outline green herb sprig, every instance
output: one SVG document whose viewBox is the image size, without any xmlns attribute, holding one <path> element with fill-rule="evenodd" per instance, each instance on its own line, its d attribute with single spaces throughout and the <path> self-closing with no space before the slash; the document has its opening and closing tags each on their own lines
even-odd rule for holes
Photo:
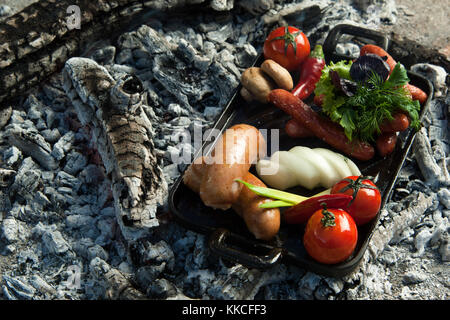
<svg viewBox="0 0 450 320">
<path fill-rule="evenodd" d="M 386 120 L 392 120 L 394 112 L 403 111 L 410 117 L 410 125 L 414 130 L 419 130 L 421 125 L 419 120 L 420 104 L 417 100 L 413 101 L 404 86 L 409 82 L 406 69 L 398 62 L 387 81 L 383 81 L 379 75 L 374 72 L 371 74 L 366 82 L 358 84 L 356 93 L 350 97 L 343 97 L 336 94 L 332 85 L 326 75 L 322 76 L 317 87 L 319 90 L 315 94 L 328 93 L 328 100 L 324 99 L 322 110 L 331 120 L 340 124 L 344 129 L 346 136 L 351 140 L 356 137 L 364 141 L 373 142 L 377 134 L 381 133 L 380 124 Z M 351 63 L 344 65 L 349 68 Z"/>
</svg>

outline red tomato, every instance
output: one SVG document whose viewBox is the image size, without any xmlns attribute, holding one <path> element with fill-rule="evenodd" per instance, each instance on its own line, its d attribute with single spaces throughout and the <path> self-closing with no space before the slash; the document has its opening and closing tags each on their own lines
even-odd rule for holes
<svg viewBox="0 0 450 320">
<path fill-rule="evenodd" d="M 294 71 L 298 70 L 301 64 L 310 54 L 310 44 L 305 34 L 298 29 L 290 26 L 288 27 L 280 27 L 272 31 L 264 42 L 263 51 L 265 59 L 271 59 L 278 63 L 289 71 Z"/>
<path fill-rule="evenodd" d="M 311 216 L 306 225 L 303 240 L 304 246 L 306 250 L 311 257 L 319 262 L 326 264 L 332 264 L 344 261 L 350 256 L 356 247 L 358 236 L 357 226 L 351 216 L 345 211 L 341 209 L 322 209 L 317 211 Z"/>
<path fill-rule="evenodd" d="M 366 177 L 349 176 L 334 185 L 331 190 L 331 194 L 340 193 L 352 195 L 354 199 L 350 203 L 346 210 L 353 218 L 358 226 L 367 223 L 375 217 L 380 209 L 381 203 L 381 198 L 380 191 L 373 182 Z"/>
</svg>

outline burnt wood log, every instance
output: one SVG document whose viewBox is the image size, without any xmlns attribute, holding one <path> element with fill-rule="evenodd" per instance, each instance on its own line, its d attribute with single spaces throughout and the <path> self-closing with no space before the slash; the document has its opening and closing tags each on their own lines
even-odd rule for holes
<svg viewBox="0 0 450 320">
<path fill-rule="evenodd" d="M 205 0 L 146 1 L 126 0 L 100 0 L 96 1 L 82 0 L 45 0 L 36 2 L 0 23 L 0 107 L 4 109 L 7 100 L 11 99 L 38 84 L 51 74 L 61 69 L 67 59 L 78 54 L 91 42 L 110 36 L 116 32 L 135 26 L 142 19 L 159 11 L 176 8 L 180 6 L 197 4 Z M 67 12 L 69 7 L 75 5 L 80 8 L 81 20 L 79 29 L 71 28 L 67 23 L 70 16 Z"/>
<path fill-rule="evenodd" d="M 64 88 L 76 110 L 78 117 L 83 125 L 90 126 L 93 130 L 95 140 L 107 174 L 111 178 L 116 213 L 122 233 L 127 240 L 133 240 L 142 236 L 151 228 L 158 225 L 156 215 L 157 205 L 162 203 L 164 196 L 167 192 L 167 184 L 164 178 L 155 153 L 152 124 L 146 114 L 147 106 L 143 104 L 143 85 L 137 77 L 131 76 L 125 76 L 116 82 L 105 68 L 88 58 L 73 57 L 67 61 L 63 70 Z"/>
</svg>

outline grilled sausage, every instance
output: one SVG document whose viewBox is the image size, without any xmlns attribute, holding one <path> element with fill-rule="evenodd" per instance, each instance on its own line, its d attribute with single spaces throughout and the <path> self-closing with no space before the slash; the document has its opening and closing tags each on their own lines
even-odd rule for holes
<svg viewBox="0 0 450 320">
<path fill-rule="evenodd" d="M 273 89 L 269 95 L 269 101 L 282 110 L 287 113 L 297 121 L 314 133 L 314 135 L 335 148 L 354 158 L 365 161 L 370 159 L 374 156 L 375 152 L 374 148 L 368 143 L 355 139 L 353 141 L 349 141 L 344 132 L 343 128 L 330 120 L 320 116 L 306 104 L 301 100 L 288 91 L 281 89 Z"/>
<path fill-rule="evenodd" d="M 277 234 L 280 226 L 280 212 L 278 208 L 268 209 L 259 208 L 260 204 L 270 200 L 268 199 L 257 195 L 250 190 L 245 186 L 243 186 L 235 203 L 233 203 L 232 207 L 244 220 L 249 231 L 258 239 L 269 240 Z M 183 181 L 189 188 L 195 192 L 199 192 L 203 177 L 206 173 L 205 156 L 197 159 L 188 167 L 183 176 Z M 243 178 L 243 180 L 257 186 L 267 187 L 264 183 L 248 171 Z"/>
<path fill-rule="evenodd" d="M 285 130 L 288 136 L 292 137 L 293 138 L 300 138 L 311 137 L 315 135 L 308 129 L 297 122 L 293 119 L 291 119 L 286 122 L 285 126 Z"/>
<path fill-rule="evenodd" d="M 377 137 L 376 144 L 378 152 L 382 157 L 388 155 L 393 152 L 396 144 L 397 138 L 397 134 L 394 132 L 387 132 L 389 133 L 384 133 Z"/>
<path fill-rule="evenodd" d="M 259 130 L 252 126 L 245 124 L 237 124 L 225 131 L 218 140 L 211 154 L 211 157 L 206 160 L 207 166 L 199 190 L 199 194 L 204 204 L 213 208 L 225 210 L 230 208 L 237 199 L 243 186 L 234 179 L 242 179 L 248 171 L 252 163 L 255 163 L 258 158 L 265 156 L 266 145 L 265 140 Z"/>
<path fill-rule="evenodd" d="M 428 97 L 426 93 L 419 88 L 415 86 L 408 83 L 406 86 L 406 88 L 410 93 L 412 97 L 413 100 L 417 100 L 423 105 L 426 101 Z"/>
<path fill-rule="evenodd" d="M 383 121 L 380 126 L 381 133 L 385 133 L 400 132 L 405 130 L 409 127 L 410 123 L 408 116 L 403 113 L 399 112 L 393 115 L 394 119 L 390 121 L 388 120 Z"/>
</svg>

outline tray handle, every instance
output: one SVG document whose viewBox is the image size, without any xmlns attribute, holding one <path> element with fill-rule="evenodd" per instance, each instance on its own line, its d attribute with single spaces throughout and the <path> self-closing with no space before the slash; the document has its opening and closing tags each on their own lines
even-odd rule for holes
<svg viewBox="0 0 450 320">
<path fill-rule="evenodd" d="M 209 239 L 209 246 L 212 251 L 222 257 L 234 262 L 239 263 L 248 267 L 262 269 L 268 268 L 276 264 L 281 259 L 283 250 L 280 248 L 271 248 L 266 255 L 257 255 L 245 252 L 231 247 L 226 244 L 227 238 L 233 235 L 229 230 L 222 228 L 217 228 L 211 235 Z M 236 240 L 238 238 L 232 237 Z"/>
<path fill-rule="evenodd" d="M 335 51 L 335 49 L 337 44 L 342 35 L 351 35 L 372 40 L 376 43 L 373 43 L 381 47 L 385 50 L 388 50 L 389 44 L 390 39 L 382 33 L 372 30 L 352 25 L 346 24 L 339 24 L 332 29 L 328 34 L 323 45 L 325 59 L 328 63 L 331 61 L 335 62 L 341 60 L 350 60 L 354 58 L 349 56 L 338 54 Z"/>
</svg>

